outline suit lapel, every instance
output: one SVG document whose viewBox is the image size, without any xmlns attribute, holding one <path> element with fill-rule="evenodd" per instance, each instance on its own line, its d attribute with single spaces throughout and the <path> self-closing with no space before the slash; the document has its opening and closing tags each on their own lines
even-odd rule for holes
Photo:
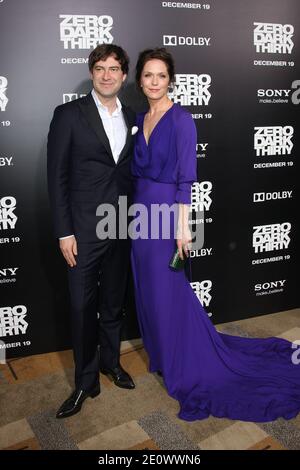
<svg viewBox="0 0 300 470">
<path fill-rule="evenodd" d="M 105 147 L 108 153 L 114 161 L 110 145 L 109 140 L 105 132 L 102 121 L 100 117 L 99 113 L 91 93 L 89 93 L 85 99 L 79 101 L 79 105 L 82 111 L 86 117 L 91 127 L 94 131 L 101 142 Z"/>
<path fill-rule="evenodd" d="M 122 106 L 122 110 L 124 118 L 127 128 L 127 132 L 125 144 L 121 152 L 118 161 L 118 165 L 120 162 L 126 155 L 130 145 L 132 136 L 131 135 L 131 126 L 129 118 L 126 107 L 123 104 Z"/>
<path fill-rule="evenodd" d="M 101 142 L 105 147 L 109 155 L 115 164 L 108 137 L 107 137 L 98 109 L 90 92 L 84 99 L 79 101 L 80 108 L 86 117 L 91 127 Z M 126 155 L 130 145 L 132 137 L 131 134 L 131 125 L 127 109 L 123 104 L 122 106 L 122 110 L 124 118 L 127 128 L 127 132 L 125 144 L 122 150 L 117 163 L 118 164 Z"/>
</svg>

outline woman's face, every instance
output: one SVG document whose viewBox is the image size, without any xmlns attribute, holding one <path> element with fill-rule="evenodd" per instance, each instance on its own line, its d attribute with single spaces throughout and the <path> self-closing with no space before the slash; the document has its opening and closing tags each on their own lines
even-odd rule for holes
<svg viewBox="0 0 300 470">
<path fill-rule="evenodd" d="M 148 99 L 154 100 L 158 100 L 167 94 L 170 81 L 170 78 L 168 72 L 167 67 L 164 61 L 157 59 L 151 59 L 145 63 L 141 76 L 140 83 L 144 93 Z"/>
</svg>

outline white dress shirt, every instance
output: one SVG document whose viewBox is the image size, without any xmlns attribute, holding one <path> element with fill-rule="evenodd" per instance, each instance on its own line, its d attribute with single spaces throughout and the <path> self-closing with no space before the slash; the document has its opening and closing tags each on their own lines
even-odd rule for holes
<svg viewBox="0 0 300 470">
<path fill-rule="evenodd" d="M 93 89 L 91 93 L 97 107 L 100 117 L 102 121 L 105 132 L 109 140 L 110 145 L 113 157 L 116 165 L 122 150 L 125 145 L 127 134 L 127 128 L 122 111 L 122 105 L 119 99 L 116 97 L 116 102 L 117 106 L 115 110 L 112 114 L 109 113 L 108 108 L 103 105 L 100 101 L 94 89 Z M 61 240 L 72 237 L 74 235 L 70 235 L 68 236 L 58 238 Z"/>
<path fill-rule="evenodd" d="M 126 140 L 127 132 L 127 128 L 122 111 L 122 105 L 118 97 L 116 100 L 117 107 L 114 112 L 110 114 L 107 108 L 100 101 L 94 89 L 93 89 L 91 93 L 96 105 L 104 127 L 104 129 L 109 140 L 110 145 L 115 163 L 117 163 L 122 150 L 125 144 Z"/>
</svg>

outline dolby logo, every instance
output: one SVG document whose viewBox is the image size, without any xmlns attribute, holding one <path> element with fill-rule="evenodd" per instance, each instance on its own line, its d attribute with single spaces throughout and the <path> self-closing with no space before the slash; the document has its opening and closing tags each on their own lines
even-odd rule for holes
<svg viewBox="0 0 300 470">
<path fill-rule="evenodd" d="M 166 46 L 209 46 L 211 38 L 203 37 L 187 37 L 172 35 L 164 35 L 163 38 L 163 45 Z"/>
<path fill-rule="evenodd" d="M 292 197 L 292 191 L 282 191 L 280 192 L 274 192 L 264 193 L 266 192 L 258 193 L 254 193 L 253 196 L 253 201 L 254 203 L 267 201 L 276 200 L 287 199 L 291 199 Z"/>
<path fill-rule="evenodd" d="M 12 157 L 0 157 L 0 167 L 7 166 L 13 166 Z"/>
<path fill-rule="evenodd" d="M 86 96 L 86 94 L 70 93 L 65 93 L 67 94 L 63 94 L 63 104 L 76 100 L 79 98 Z"/>
</svg>

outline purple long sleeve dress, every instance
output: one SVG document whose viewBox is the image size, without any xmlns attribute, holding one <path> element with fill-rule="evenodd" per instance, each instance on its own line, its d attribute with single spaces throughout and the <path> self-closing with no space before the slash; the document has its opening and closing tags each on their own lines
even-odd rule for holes
<svg viewBox="0 0 300 470">
<path fill-rule="evenodd" d="M 239 337 L 218 333 L 191 287 L 183 271 L 174 272 L 168 266 L 175 247 L 174 232 L 172 228 L 170 239 L 165 239 L 161 236 L 157 239 L 140 238 L 132 241 L 132 262 L 138 319 L 145 348 L 149 356 L 151 372 L 161 370 L 168 393 L 180 403 L 179 418 L 190 421 L 206 418 L 210 415 L 246 421 L 265 422 L 281 417 L 288 419 L 295 417 L 300 410 L 300 365 L 292 363 L 292 354 L 295 350 L 289 341 L 278 338 L 255 339 Z M 196 130 L 191 115 L 175 103 L 163 116 L 154 129 L 147 145 L 143 132 L 144 114 L 138 115 L 135 153 L 132 165 L 132 171 L 135 181 L 134 202 L 144 204 L 149 210 L 152 204 L 190 203 L 190 191 L 192 182 L 196 180 Z M 147 219 L 151 223 L 151 213 Z"/>
</svg>

